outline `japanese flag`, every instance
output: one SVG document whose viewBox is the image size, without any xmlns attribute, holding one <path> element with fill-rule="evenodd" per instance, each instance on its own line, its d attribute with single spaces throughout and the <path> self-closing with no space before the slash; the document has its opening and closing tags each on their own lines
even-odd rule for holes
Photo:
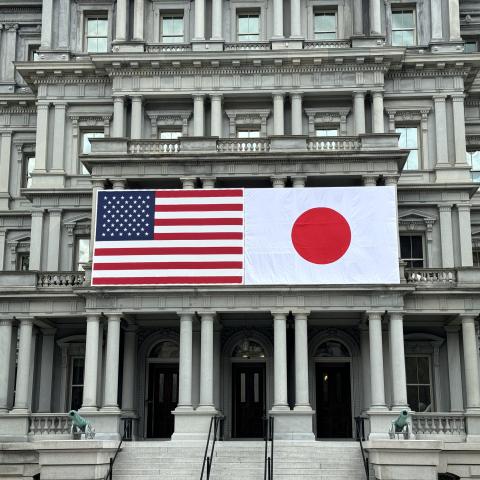
<svg viewBox="0 0 480 480">
<path fill-rule="evenodd" d="M 386 284 L 399 283 L 398 227 L 395 187 L 348 187 L 338 188 L 244 189 L 245 234 L 244 257 L 244 281 L 245 285 L 318 284 Z"/>
</svg>

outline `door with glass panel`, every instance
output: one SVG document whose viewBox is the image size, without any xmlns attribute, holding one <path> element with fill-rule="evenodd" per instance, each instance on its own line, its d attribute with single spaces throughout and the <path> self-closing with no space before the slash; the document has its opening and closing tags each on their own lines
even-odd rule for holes
<svg viewBox="0 0 480 480">
<path fill-rule="evenodd" d="M 265 363 L 232 363 L 232 386 L 233 410 L 232 433 L 232 438 L 259 438 L 263 436 L 263 417 L 265 413 Z"/>
<path fill-rule="evenodd" d="M 149 368 L 148 397 L 146 401 L 148 408 L 148 413 L 147 436 L 150 438 L 168 438 L 173 434 L 174 428 L 174 418 L 172 412 L 176 407 L 178 402 L 178 364 L 158 364 L 152 363 Z"/>
</svg>

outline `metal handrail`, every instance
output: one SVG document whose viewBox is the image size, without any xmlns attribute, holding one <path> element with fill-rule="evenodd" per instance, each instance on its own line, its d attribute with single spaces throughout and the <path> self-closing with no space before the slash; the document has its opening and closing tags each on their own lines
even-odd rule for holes
<svg viewBox="0 0 480 480">
<path fill-rule="evenodd" d="M 123 434 L 115 453 L 114 458 L 110 457 L 110 462 L 109 469 L 105 477 L 104 476 L 104 480 L 112 480 L 113 476 L 113 466 L 121 447 L 126 436 L 126 432 L 125 430 Z"/>
<path fill-rule="evenodd" d="M 223 440 L 223 426 L 224 416 L 220 415 L 215 415 L 211 417 L 208 436 L 207 438 L 201 472 L 200 480 L 203 480 L 206 465 L 206 480 L 210 480 L 210 475 L 213 462 L 213 457 L 215 446 L 217 439 L 217 435 L 219 427 L 221 432 L 220 436 Z M 210 452 L 210 456 L 208 456 L 208 451 L 212 432 L 213 427 L 213 439 Z"/>
<path fill-rule="evenodd" d="M 367 480 L 369 479 L 369 469 L 368 458 L 366 457 L 363 445 L 363 441 L 365 440 L 365 430 L 364 423 L 365 417 L 357 416 L 359 417 L 355 417 L 356 431 L 356 440 L 358 440 L 360 445 L 363 462 Z"/>
<path fill-rule="evenodd" d="M 264 438 L 265 442 L 264 453 L 264 480 L 273 480 L 273 470 L 274 448 L 274 417 L 269 415 L 264 417 Z M 268 455 L 268 442 L 270 442 L 270 455 Z"/>
</svg>

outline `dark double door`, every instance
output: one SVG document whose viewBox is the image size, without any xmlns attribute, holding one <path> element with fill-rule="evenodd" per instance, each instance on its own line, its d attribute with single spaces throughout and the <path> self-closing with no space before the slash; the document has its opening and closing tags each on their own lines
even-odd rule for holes
<svg viewBox="0 0 480 480">
<path fill-rule="evenodd" d="M 232 368 L 232 438 L 259 438 L 263 437 L 264 431 L 263 418 L 265 414 L 265 363 L 233 363 Z"/>
<path fill-rule="evenodd" d="M 178 364 L 150 364 L 149 369 L 148 388 L 147 411 L 148 409 L 147 437 L 152 438 L 168 438 L 173 434 L 174 428 L 174 417 L 171 412 L 176 408 L 178 401 L 178 380 L 179 376 L 178 369 Z"/>
<path fill-rule="evenodd" d="M 317 438 L 352 438 L 352 433 L 351 382 L 350 377 L 350 363 L 316 363 L 316 404 Z"/>
</svg>

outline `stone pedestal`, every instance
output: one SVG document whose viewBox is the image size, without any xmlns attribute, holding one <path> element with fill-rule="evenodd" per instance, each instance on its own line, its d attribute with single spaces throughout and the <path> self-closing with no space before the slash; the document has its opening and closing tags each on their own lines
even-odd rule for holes
<svg viewBox="0 0 480 480">
<path fill-rule="evenodd" d="M 184 409 L 178 409 L 172 412 L 175 418 L 175 423 L 174 432 L 171 438 L 172 441 L 179 440 L 199 440 L 204 441 L 207 439 L 210 425 L 211 417 L 219 413 L 217 410 L 207 411 L 188 409 L 188 407 Z"/>
<path fill-rule="evenodd" d="M 274 436 L 275 440 L 315 440 L 315 436 L 313 433 L 313 427 L 312 418 L 316 411 L 310 410 L 302 411 L 304 410 L 272 410 L 268 413 L 274 417 Z"/>
<path fill-rule="evenodd" d="M 95 440 L 120 440 L 121 436 L 120 434 L 121 430 L 121 416 L 120 411 L 116 412 L 106 412 L 100 411 L 98 412 L 89 412 L 81 413 L 84 418 L 90 423 L 95 430 Z"/>
<path fill-rule="evenodd" d="M 386 410 L 379 410 L 371 409 L 365 413 L 369 416 L 369 439 L 388 439 L 390 430 L 393 422 L 398 416 L 400 412 L 398 410 L 394 411 Z"/>
<path fill-rule="evenodd" d="M 3 444 L 0 453 L 0 478 L 5 479 L 13 480 L 18 478 L 20 480 L 33 480 L 34 476 L 40 473 L 40 467 L 38 463 L 38 454 L 33 444 L 29 443 L 12 443 L 8 444 Z"/>
<path fill-rule="evenodd" d="M 5 442 L 18 442 L 27 441 L 28 437 L 29 423 L 29 413 L 7 413 L 0 416 L 0 443 Z"/>
</svg>

